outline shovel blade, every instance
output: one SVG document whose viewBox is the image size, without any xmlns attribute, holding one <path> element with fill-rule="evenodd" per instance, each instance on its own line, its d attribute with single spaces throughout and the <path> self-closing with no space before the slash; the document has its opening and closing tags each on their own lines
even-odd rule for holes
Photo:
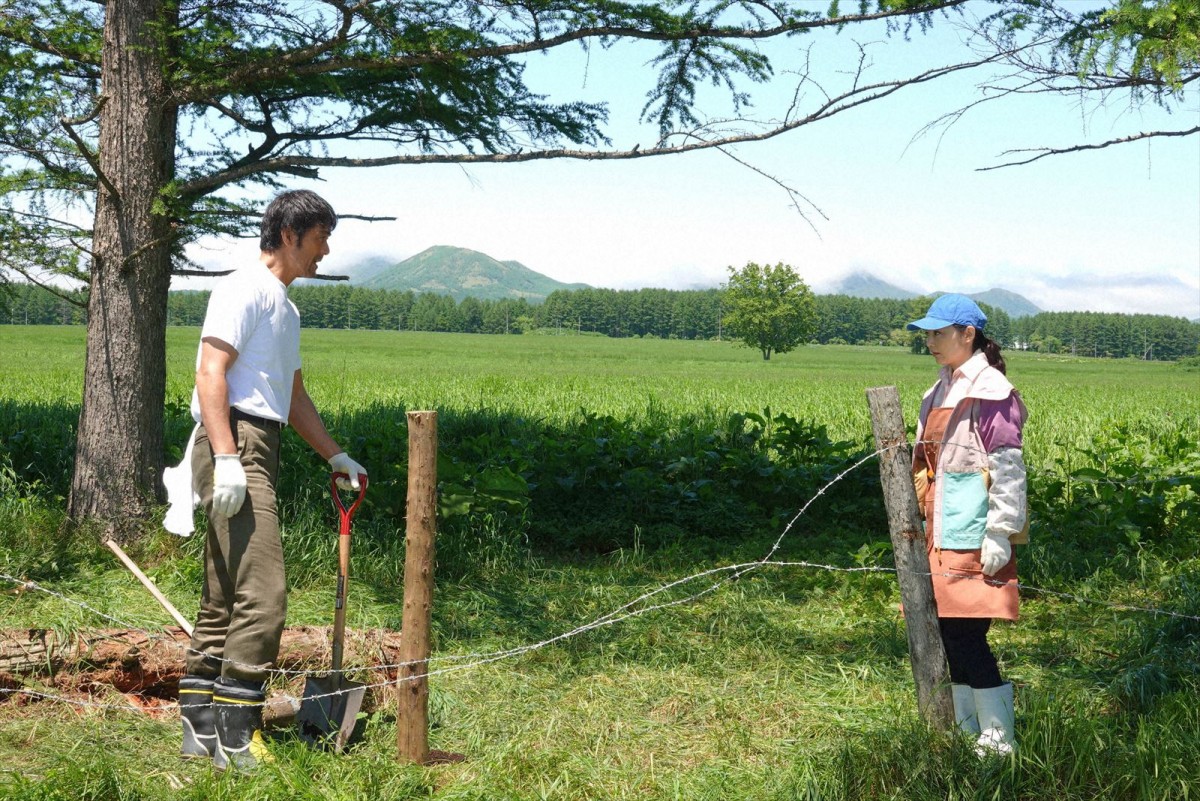
<svg viewBox="0 0 1200 801">
<path fill-rule="evenodd" d="M 345 680 L 336 676 L 311 677 L 307 680 L 296 720 L 301 738 L 313 745 L 340 752 L 348 745 L 354 733 L 365 692 L 365 685 Z"/>
</svg>

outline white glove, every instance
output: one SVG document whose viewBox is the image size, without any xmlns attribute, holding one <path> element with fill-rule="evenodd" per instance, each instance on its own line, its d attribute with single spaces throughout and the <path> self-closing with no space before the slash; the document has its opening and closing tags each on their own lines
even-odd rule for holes
<svg viewBox="0 0 1200 801">
<path fill-rule="evenodd" d="M 983 575 L 993 576 L 1010 561 L 1012 554 L 1012 546 L 1007 536 L 998 534 L 987 533 L 981 545 L 981 552 L 980 557 Z"/>
<path fill-rule="evenodd" d="M 244 502 L 247 484 L 246 476 L 238 454 L 215 454 L 214 459 L 214 481 L 212 507 L 215 514 L 231 517 L 238 513 Z"/>
<path fill-rule="evenodd" d="M 367 476 L 367 470 L 353 460 L 343 451 L 329 458 L 328 462 L 333 473 L 346 473 L 350 479 L 339 478 L 337 482 L 340 489 L 345 490 L 360 490 L 360 484 L 359 475 Z"/>
</svg>

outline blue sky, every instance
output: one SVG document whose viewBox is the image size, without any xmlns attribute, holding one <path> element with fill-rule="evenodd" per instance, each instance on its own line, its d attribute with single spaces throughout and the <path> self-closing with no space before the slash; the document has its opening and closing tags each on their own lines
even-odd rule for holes
<svg viewBox="0 0 1200 801">
<path fill-rule="evenodd" d="M 436 244 L 473 248 L 503 260 L 513 259 L 558 280 L 618 288 L 714 286 L 747 261 L 790 263 L 820 292 L 845 274 L 862 270 L 914 291 L 978 291 L 997 286 L 1023 294 L 1043 308 L 1158 313 L 1200 318 L 1200 137 L 1161 139 L 1051 158 L 1026 166 L 979 173 L 1006 149 L 1096 142 L 1148 128 L 1188 128 L 1200 120 L 1200 91 L 1194 89 L 1171 116 L 1149 102 L 1135 107 L 1116 99 L 1106 107 L 1064 96 L 1010 98 L 978 107 L 941 135 L 912 140 L 926 123 L 979 97 L 980 72 L 936 81 L 763 143 L 739 146 L 734 154 L 801 191 L 828 219 L 808 209 L 809 225 L 779 187 L 719 152 L 605 163 L 562 161 L 473 166 L 437 165 L 325 171 L 325 181 L 297 183 L 321 191 L 340 212 L 397 216 L 397 222 L 365 224 L 348 221 L 337 230 L 323 271 L 340 272 L 369 256 L 382 255 L 398 261 Z M 919 70 L 920 65 L 967 55 L 955 26 L 942 21 L 931 34 L 885 39 L 880 29 L 826 33 L 764 45 L 776 66 L 776 78 L 769 87 L 755 87 L 759 116 L 783 110 L 793 93 L 803 48 L 809 47 L 820 79 L 827 87 L 845 80 L 860 42 L 872 42 L 869 81 Z M 608 51 L 563 50 L 530 59 L 529 82 L 555 99 L 608 100 L 614 146 L 652 145 L 655 131 L 635 121 L 654 78 L 645 46 L 623 45 Z M 208 242 L 191 252 L 201 264 L 228 268 L 257 257 L 255 242 Z M 703 96 L 714 117 L 728 113 L 729 106 L 718 92 Z"/>
</svg>

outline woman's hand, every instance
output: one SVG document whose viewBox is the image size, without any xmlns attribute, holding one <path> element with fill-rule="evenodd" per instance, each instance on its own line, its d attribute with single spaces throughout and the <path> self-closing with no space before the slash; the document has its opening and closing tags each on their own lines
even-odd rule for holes
<svg viewBox="0 0 1200 801">
<path fill-rule="evenodd" d="M 993 576 L 1011 560 L 1012 554 L 1012 546 L 1007 536 L 1002 534 L 986 533 L 981 546 L 980 558 L 982 566 L 982 571 L 985 576 Z"/>
</svg>

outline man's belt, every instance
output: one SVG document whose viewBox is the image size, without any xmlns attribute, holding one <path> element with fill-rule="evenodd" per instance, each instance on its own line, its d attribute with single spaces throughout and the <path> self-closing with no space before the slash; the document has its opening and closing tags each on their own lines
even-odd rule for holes
<svg viewBox="0 0 1200 801">
<path fill-rule="evenodd" d="M 279 430 L 282 425 L 280 421 L 270 419 L 247 413 L 235 407 L 230 407 L 230 417 L 231 423 L 235 422 L 239 420 L 248 422 L 261 428 Z"/>
</svg>

